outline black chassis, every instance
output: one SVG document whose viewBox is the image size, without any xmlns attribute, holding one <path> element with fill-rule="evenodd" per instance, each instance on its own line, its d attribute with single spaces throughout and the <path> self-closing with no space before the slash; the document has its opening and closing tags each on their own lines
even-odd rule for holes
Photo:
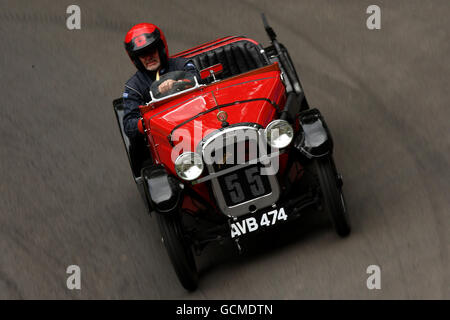
<svg viewBox="0 0 450 320">
<path fill-rule="evenodd" d="M 332 159 L 333 145 L 331 134 L 321 113 L 316 109 L 310 109 L 294 66 L 287 50 L 282 44 L 277 41 L 275 32 L 267 23 L 264 15 L 262 15 L 264 26 L 272 44 L 263 50 L 270 61 L 279 63 L 286 89 L 287 99 L 285 107 L 279 118 L 290 122 L 297 130 L 293 142 L 285 151 L 289 153 L 287 166 L 283 176 L 278 176 L 278 181 L 282 183 L 283 193 L 279 200 L 271 206 L 260 210 L 251 215 L 256 216 L 271 209 L 283 207 L 287 209 L 289 213 L 287 221 L 298 218 L 304 210 L 310 207 L 321 208 L 320 187 L 315 183 L 310 184 L 305 191 L 298 195 L 292 195 L 297 186 L 296 181 L 290 184 L 288 175 L 292 166 L 299 162 L 303 168 L 308 168 L 314 159 L 330 156 Z M 230 223 L 239 219 L 225 216 L 207 202 L 191 189 L 189 185 L 181 182 L 175 177 L 169 175 L 163 165 L 155 165 L 143 166 L 131 148 L 131 144 L 124 132 L 122 121 L 123 115 L 123 101 L 121 98 L 113 101 L 114 110 L 136 184 L 150 215 L 154 213 L 168 215 L 174 215 L 181 214 L 180 207 L 184 196 L 189 196 L 203 208 L 194 214 L 197 222 L 201 220 L 207 223 L 209 227 L 200 229 L 194 226 L 184 230 L 186 240 L 192 244 L 195 251 L 198 255 L 208 243 L 217 241 L 221 242 L 227 239 L 231 239 Z M 342 187 L 342 179 L 332 162 L 338 183 Z M 240 236 L 233 239 L 240 251 L 241 249 L 239 242 Z M 256 232 L 264 231 L 264 227 Z M 144 147 L 148 147 L 147 140 Z M 247 215 L 238 218 L 244 219 Z"/>
</svg>

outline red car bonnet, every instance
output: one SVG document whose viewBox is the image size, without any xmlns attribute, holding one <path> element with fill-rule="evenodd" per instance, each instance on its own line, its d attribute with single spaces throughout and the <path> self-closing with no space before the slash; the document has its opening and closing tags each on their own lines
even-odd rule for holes
<svg viewBox="0 0 450 320">
<path fill-rule="evenodd" d="M 222 124 L 217 118 L 217 113 L 222 110 L 226 112 L 228 116 L 227 121 L 230 125 L 240 123 L 257 123 L 264 127 L 275 118 L 277 111 L 276 106 L 283 106 L 285 97 L 284 86 L 280 78 L 280 70 L 277 63 L 248 72 L 198 89 L 145 107 L 141 108 L 146 126 L 150 130 L 151 140 L 158 145 L 158 157 L 172 172 L 173 166 L 171 158 L 172 146 L 169 142 L 168 136 L 172 134 L 174 146 L 182 139 L 190 139 L 191 151 L 195 151 L 196 146 L 205 135 L 220 128 Z M 191 118 L 216 106 L 247 100 L 252 101 L 234 104 L 206 113 L 194 119 Z"/>
</svg>

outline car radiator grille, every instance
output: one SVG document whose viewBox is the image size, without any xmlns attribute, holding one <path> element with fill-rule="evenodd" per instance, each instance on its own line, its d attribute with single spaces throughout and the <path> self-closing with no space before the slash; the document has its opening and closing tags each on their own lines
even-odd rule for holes
<svg viewBox="0 0 450 320">
<path fill-rule="evenodd" d="M 258 154 L 258 140 L 247 139 L 238 144 L 235 140 L 232 144 L 224 142 L 221 146 L 226 146 L 215 150 L 210 154 L 217 161 L 207 167 L 210 174 L 217 173 L 226 169 L 235 168 L 237 169 L 214 178 L 211 181 L 214 193 L 219 205 L 224 213 L 233 216 L 239 216 L 247 213 L 270 205 L 278 200 L 279 192 L 278 183 L 275 176 L 261 175 L 262 164 L 257 162 Z M 224 137 L 220 136 L 215 139 L 221 139 Z"/>
</svg>

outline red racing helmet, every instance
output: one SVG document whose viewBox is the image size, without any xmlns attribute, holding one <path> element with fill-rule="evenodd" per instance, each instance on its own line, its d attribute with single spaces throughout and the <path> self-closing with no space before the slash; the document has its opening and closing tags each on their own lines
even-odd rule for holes
<svg viewBox="0 0 450 320">
<path fill-rule="evenodd" d="M 164 34 L 159 27 L 150 23 L 141 23 L 134 26 L 127 32 L 124 43 L 127 52 L 134 65 L 140 70 L 145 70 L 145 69 L 138 57 L 143 54 L 156 48 L 158 51 L 162 66 L 166 65 L 169 58 L 168 46 Z"/>
</svg>

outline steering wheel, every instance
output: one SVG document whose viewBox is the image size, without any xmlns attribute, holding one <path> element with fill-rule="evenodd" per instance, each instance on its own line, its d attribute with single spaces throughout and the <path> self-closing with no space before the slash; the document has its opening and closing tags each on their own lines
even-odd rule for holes
<svg viewBox="0 0 450 320">
<path fill-rule="evenodd" d="M 159 99 L 160 98 L 171 95 L 178 92 L 183 91 L 194 86 L 195 85 L 194 76 L 190 73 L 183 71 L 173 71 L 168 73 L 161 76 L 160 79 L 152 83 L 150 90 L 155 98 Z M 172 80 L 177 81 L 173 84 L 172 88 L 165 92 L 161 93 L 158 88 L 162 83 L 167 80 Z"/>
</svg>

